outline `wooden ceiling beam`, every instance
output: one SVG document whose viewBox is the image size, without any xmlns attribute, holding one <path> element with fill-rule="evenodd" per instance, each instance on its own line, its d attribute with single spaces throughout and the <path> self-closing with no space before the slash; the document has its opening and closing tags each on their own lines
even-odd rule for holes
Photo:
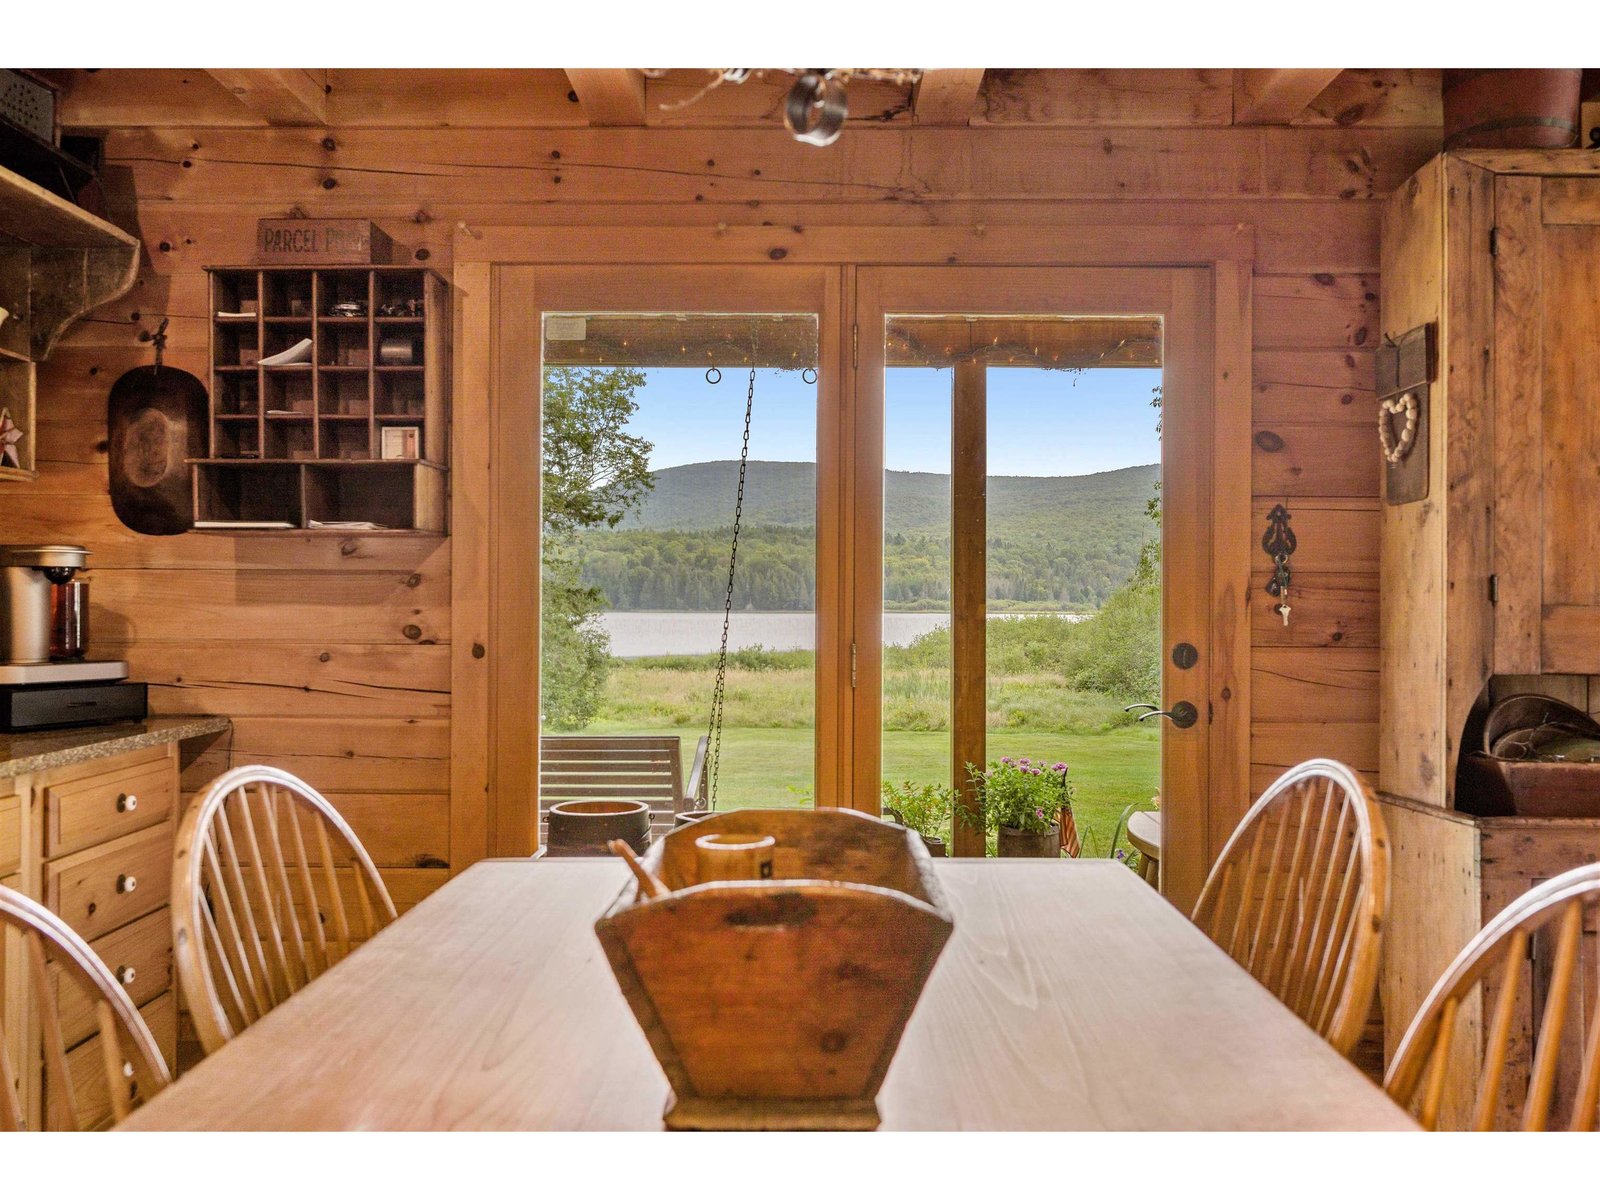
<svg viewBox="0 0 1600 1200">
<path fill-rule="evenodd" d="M 912 103 L 915 122 L 922 125 L 945 126 L 966 126 L 973 117 L 985 69 L 926 69 L 913 89 Z"/>
<path fill-rule="evenodd" d="M 209 69 L 205 72 L 218 82 L 248 109 L 273 126 L 319 126 L 328 124 L 327 105 L 327 69 L 236 69 Z"/>
<path fill-rule="evenodd" d="M 646 124 L 645 76 L 638 69 L 579 69 L 567 68 L 566 75 L 591 126 L 641 126 Z"/>
<path fill-rule="evenodd" d="M 1234 74 L 1234 125 L 1287 125 L 1297 117 L 1342 73 L 1343 69 L 1240 69 Z"/>
</svg>

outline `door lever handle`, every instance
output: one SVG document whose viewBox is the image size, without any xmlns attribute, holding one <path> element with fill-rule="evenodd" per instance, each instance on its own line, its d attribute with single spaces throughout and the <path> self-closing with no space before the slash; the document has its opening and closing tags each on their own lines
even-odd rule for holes
<svg viewBox="0 0 1600 1200">
<path fill-rule="evenodd" d="M 1137 709 L 1147 709 L 1153 712 L 1159 709 L 1159 705 L 1155 704 L 1141 702 L 1128 705 L 1124 707 L 1123 712 L 1130 713 Z"/>
<path fill-rule="evenodd" d="M 1141 722 L 1154 717 L 1163 717 L 1169 719 L 1177 728 L 1189 728 L 1198 721 L 1198 709 L 1189 701 L 1179 701 L 1169 710 L 1145 712 L 1136 719 Z"/>
</svg>

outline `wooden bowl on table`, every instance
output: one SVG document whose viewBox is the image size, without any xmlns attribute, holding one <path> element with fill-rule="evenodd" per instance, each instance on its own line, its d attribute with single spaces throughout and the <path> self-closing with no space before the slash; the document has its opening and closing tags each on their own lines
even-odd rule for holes
<svg viewBox="0 0 1600 1200">
<path fill-rule="evenodd" d="M 615 975 L 674 1092 L 664 1118 L 669 1129 L 873 1129 L 880 1123 L 875 1099 L 917 1000 L 954 925 L 925 849 L 916 835 L 851 810 L 816 810 L 748 810 L 716 814 L 665 835 L 642 860 L 672 891 L 662 898 L 643 900 L 632 879 L 594 926 Z M 695 840 L 710 834 L 754 834 L 774 837 L 772 879 L 699 882 Z"/>
</svg>

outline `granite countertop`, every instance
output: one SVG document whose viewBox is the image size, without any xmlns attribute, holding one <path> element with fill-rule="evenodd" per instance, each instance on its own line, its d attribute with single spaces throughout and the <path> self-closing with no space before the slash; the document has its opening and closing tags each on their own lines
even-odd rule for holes
<svg viewBox="0 0 1600 1200">
<path fill-rule="evenodd" d="M 16 734 L 0 734 L 0 780 L 47 769 L 71 765 L 154 746 L 222 733 L 231 728 L 231 720 L 221 716 L 152 717 L 143 721 Z"/>
</svg>

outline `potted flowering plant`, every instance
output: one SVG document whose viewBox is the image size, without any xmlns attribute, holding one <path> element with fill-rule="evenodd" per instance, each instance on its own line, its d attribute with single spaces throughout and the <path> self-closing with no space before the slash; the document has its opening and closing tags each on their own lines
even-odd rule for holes
<svg viewBox="0 0 1600 1200">
<path fill-rule="evenodd" d="M 931 783 L 914 783 L 908 780 L 897 785 L 885 780 L 881 786 L 882 809 L 885 815 L 919 834 L 930 854 L 936 857 L 946 857 L 956 793 L 951 788 Z"/>
<path fill-rule="evenodd" d="M 1002 857 L 1059 857 L 1061 849 L 1060 816 L 1070 806 L 1073 790 L 1068 778 L 1069 764 L 1036 762 L 1026 757 L 1018 758 L 1003 757 L 981 771 L 969 763 L 969 774 L 980 795 L 985 826 L 997 831 L 998 854 Z"/>
</svg>

